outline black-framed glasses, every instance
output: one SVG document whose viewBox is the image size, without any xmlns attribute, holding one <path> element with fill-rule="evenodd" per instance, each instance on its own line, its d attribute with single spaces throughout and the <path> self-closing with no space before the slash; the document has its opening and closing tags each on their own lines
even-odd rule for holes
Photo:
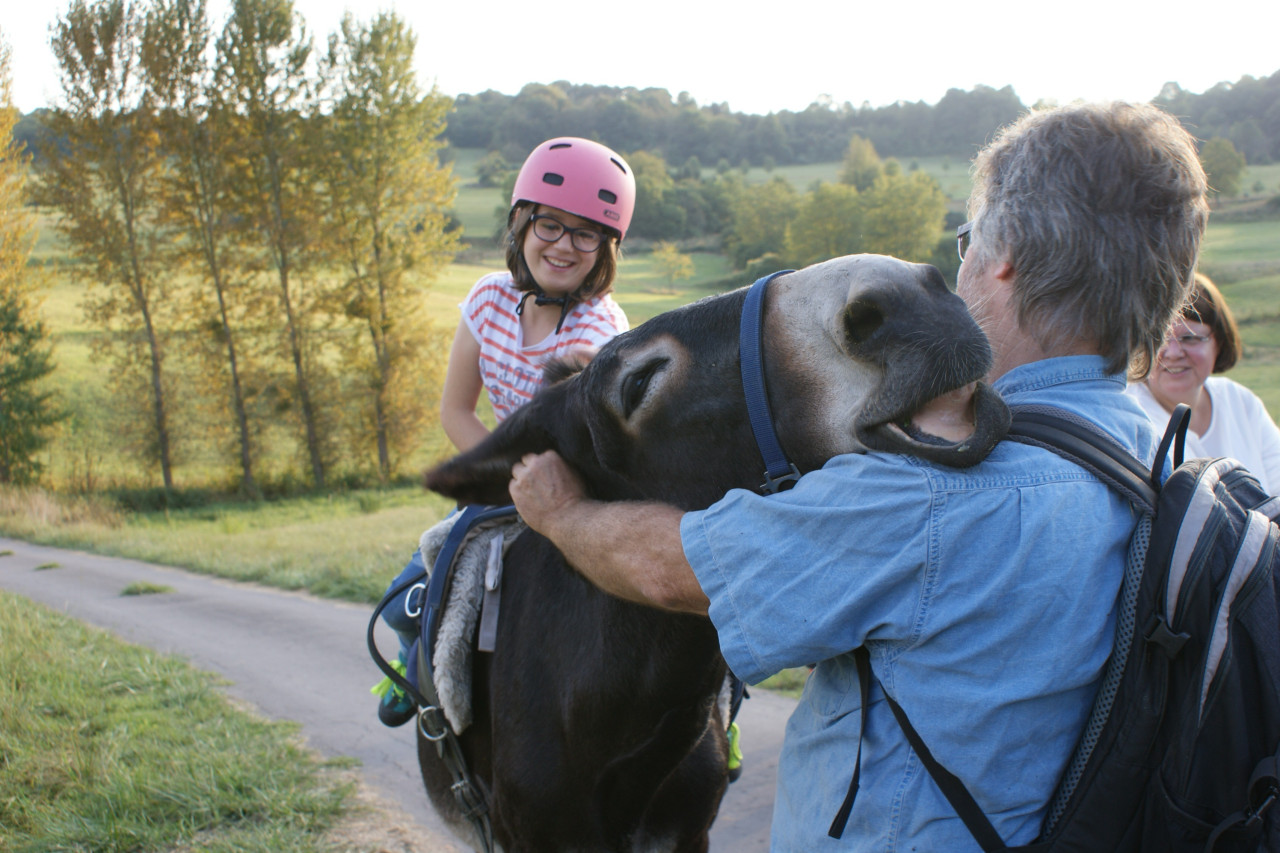
<svg viewBox="0 0 1280 853">
<path fill-rule="evenodd" d="M 957 249 L 960 260 L 963 262 L 971 242 L 971 233 L 974 225 L 974 221 L 969 221 L 958 227 L 956 232 L 957 244 Z"/>
<path fill-rule="evenodd" d="M 572 246 L 579 251 L 585 253 L 593 253 L 599 249 L 604 240 L 604 235 L 595 229 L 568 227 L 553 217 L 545 214 L 536 214 L 530 217 L 535 235 L 542 240 L 549 243 L 556 243 L 565 233 L 569 234 Z"/>
</svg>

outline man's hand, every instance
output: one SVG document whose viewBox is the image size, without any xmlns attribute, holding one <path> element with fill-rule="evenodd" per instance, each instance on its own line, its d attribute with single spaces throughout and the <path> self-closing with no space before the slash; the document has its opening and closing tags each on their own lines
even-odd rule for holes
<svg viewBox="0 0 1280 853">
<path fill-rule="evenodd" d="M 527 454 L 512 469 L 512 478 L 509 489 L 512 500 L 525 523 L 535 530 L 553 539 L 549 526 L 558 518 L 563 518 L 570 509 L 585 499 L 585 489 L 580 479 L 554 450 L 538 454 Z"/>
<path fill-rule="evenodd" d="M 627 600 L 675 611 L 706 615 L 709 603 L 685 557 L 680 536 L 681 510 L 667 504 L 640 502 L 599 502 L 588 499 L 583 482 L 557 453 L 552 451 L 527 455 L 513 467 L 509 492 L 517 509 L 527 525 L 551 540 L 575 569 L 606 592 Z"/>
</svg>

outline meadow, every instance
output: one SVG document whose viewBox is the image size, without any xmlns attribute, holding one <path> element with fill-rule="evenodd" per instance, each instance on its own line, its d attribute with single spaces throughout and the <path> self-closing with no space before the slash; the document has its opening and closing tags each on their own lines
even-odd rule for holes
<svg viewBox="0 0 1280 853">
<path fill-rule="evenodd" d="M 412 486 L 315 495 L 261 505 L 202 499 L 163 512 L 128 512 L 92 495 L 67 496 L 65 487 L 89 464 L 90 442 L 111 439 L 94 432 L 93 405 L 107 406 L 101 365 L 94 363 L 89 344 L 97 333 L 86 325 L 79 304 L 85 286 L 53 229 L 45 227 L 40 234 L 36 255 L 51 279 L 43 310 L 55 343 L 59 366 L 53 384 L 82 406 L 66 440 L 55 446 L 47 459 L 54 494 L 37 490 L 0 492 L 0 531 L 39 541 L 140 558 L 357 601 L 373 601 L 403 563 L 420 532 L 448 511 L 447 503 Z M 1280 213 L 1267 202 L 1280 195 L 1280 164 L 1249 168 L 1243 196 L 1220 203 L 1211 216 L 1201 267 L 1221 285 L 1239 319 L 1246 343 L 1244 360 L 1229 374 L 1258 393 L 1274 415 L 1280 411 Z M 657 314 L 718 290 L 748 284 L 745 274 L 732 271 L 724 255 L 703 251 L 691 252 L 696 273 L 688 280 L 666 282 L 643 243 L 627 242 L 615 295 L 635 326 Z M 480 237 L 422 294 L 433 320 L 450 331 L 456 323 L 459 302 L 478 277 L 502 266 L 501 257 L 488 241 Z M 455 208 L 467 234 L 490 235 L 497 226 L 503 201 L 497 189 L 477 187 L 473 168 L 481 152 L 458 151 L 453 166 L 460 187 Z M 938 178 L 953 210 L 962 210 L 969 186 L 967 164 L 948 158 L 923 158 L 903 165 L 921 168 Z M 745 172 L 746 181 L 761 182 L 780 175 L 802 190 L 820 180 L 835 180 L 839 162 Z M 418 465 L 428 465 L 448 449 L 441 435 L 427 436 Z M 129 466 L 128 458 L 98 448 L 102 465 Z"/>
</svg>

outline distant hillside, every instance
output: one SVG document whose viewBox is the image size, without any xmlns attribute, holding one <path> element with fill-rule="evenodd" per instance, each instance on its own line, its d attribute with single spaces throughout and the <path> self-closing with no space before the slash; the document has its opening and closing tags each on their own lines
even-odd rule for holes
<svg viewBox="0 0 1280 853">
<path fill-rule="evenodd" d="M 792 165 L 840 160 L 852 135 L 869 139 L 881 156 L 902 158 L 936 156 L 970 157 L 997 129 L 1028 109 L 1011 87 L 996 89 L 979 85 L 970 91 L 951 88 L 937 104 L 902 102 L 880 108 L 818 102 L 799 112 L 784 111 L 763 116 L 732 112 L 723 104 L 700 106 L 685 93 L 674 100 L 667 90 L 578 85 L 562 81 L 549 84 L 530 83 L 514 97 L 493 91 L 458 96 L 444 136 L 456 147 L 496 150 L 515 163 L 542 140 L 559 134 L 592 137 L 624 152 L 646 150 L 660 153 L 673 168 L 695 156 L 704 168 L 726 161 L 732 166 Z M 1222 83 L 1199 96 L 1170 82 L 1152 100 L 1182 119 L 1198 138 L 1226 137 L 1255 165 L 1280 161 L 1280 73 L 1265 79 L 1246 77 L 1234 84 Z"/>
<path fill-rule="evenodd" d="M 938 103 L 900 102 L 882 108 L 818 102 L 799 112 L 783 111 L 766 115 L 732 112 L 724 103 L 701 106 L 685 93 L 674 99 L 667 90 L 581 85 L 561 81 L 548 84 L 530 83 L 514 96 L 492 91 L 457 96 L 444 136 L 454 148 L 499 151 L 508 162 L 518 164 L 536 144 L 557 134 L 593 138 L 624 152 L 645 150 L 660 154 L 675 169 L 695 158 L 701 166 L 780 166 L 839 161 L 854 134 L 868 138 L 882 157 L 954 156 L 966 160 L 1000 128 L 1028 108 L 1009 86 L 997 90 L 983 85 L 968 91 L 951 88 Z M 1170 82 L 1152 100 L 1177 116 L 1200 140 L 1220 136 L 1229 139 L 1252 165 L 1280 162 L 1280 71 L 1266 78 L 1243 77 L 1235 83 L 1222 83 L 1199 95 Z M 23 116 L 15 129 L 15 137 L 30 146 L 40 133 L 42 109 Z"/>
</svg>

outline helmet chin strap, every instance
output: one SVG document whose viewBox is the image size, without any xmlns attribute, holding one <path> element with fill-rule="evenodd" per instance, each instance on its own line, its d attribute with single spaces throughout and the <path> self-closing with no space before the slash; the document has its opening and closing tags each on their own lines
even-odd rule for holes
<svg viewBox="0 0 1280 853">
<path fill-rule="evenodd" d="M 554 297 L 548 296 L 535 281 L 533 290 L 526 291 L 518 304 L 516 311 L 517 316 L 522 315 L 525 304 L 529 298 L 533 296 L 536 306 L 553 305 L 561 305 L 560 315 L 553 334 L 559 333 L 572 301 L 569 295 Z"/>
</svg>

